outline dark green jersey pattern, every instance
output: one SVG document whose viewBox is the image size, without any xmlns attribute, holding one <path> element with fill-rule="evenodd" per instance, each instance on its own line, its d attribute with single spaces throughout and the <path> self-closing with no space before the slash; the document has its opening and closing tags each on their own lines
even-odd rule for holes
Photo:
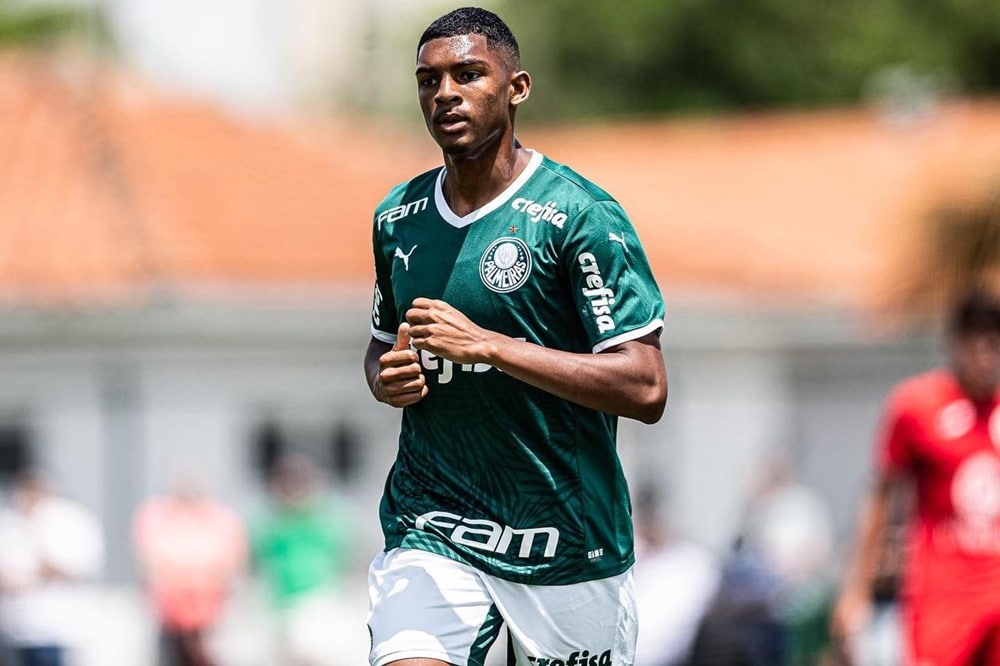
<svg viewBox="0 0 1000 666">
<path fill-rule="evenodd" d="M 633 563 L 633 542 L 628 491 L 616 450 L 617 418 L 552 396 L 485 364 L 463 365 L 419 352 L 430 393 L 420 402 L 403 410 L 398 456 L 389 474 L 379 512 L 387 547 L 413 547 L 460 559 L 492 575 L 527 584 L 568 584 L 620 574 Z M 535 153 L 522 175 L 496 200 L 462 219 L 451 213 L 440 190 L 444 169 L 428 172 L 394 188 L 375 212 L 373 235 L 376 276 L 371 332 L 378 339 L 391 344 L 407 308 L 417 296 L 446 300 L 480 326 L 545 347 L 589 354 L 661 329 L 665 307 L 642 248 L 624 211 L 608 194 L 568 168 Z"/>
</svg>

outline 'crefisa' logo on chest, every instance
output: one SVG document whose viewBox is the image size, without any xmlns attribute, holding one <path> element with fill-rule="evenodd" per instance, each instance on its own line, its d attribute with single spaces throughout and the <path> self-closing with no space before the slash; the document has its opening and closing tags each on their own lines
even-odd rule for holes
<svg viewBox="0 0 1000 666">
<path fill-rule="evenodd" d="M 492 242 L 482 256 L 479 269 L 481 280 L 488 289 L 497 293 L 508 293 L 517 289 L 525 284 L 532 268 L 531 254 L 527 245 L 523 240 L 513 237 L 502 237 Z"/>
</svg>

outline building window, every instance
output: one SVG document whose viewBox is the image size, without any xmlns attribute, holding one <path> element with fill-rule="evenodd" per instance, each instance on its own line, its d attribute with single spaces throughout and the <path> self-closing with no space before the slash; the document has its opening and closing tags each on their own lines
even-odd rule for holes
<svg viewBox="0 0 1000 666">
<path fill-rule="evenodd" d="M 31 441 L 27 428 L 17 423 L 0 423 L 0 481 L 6 482 L 27 469 L 35 463 Z"/>
<path fill-rule="evenodd" d="M 330 453 L 331 471 L 337 481 L 341 483 L 350 483 L 360 471 L 361 465 L 361 450 L 360 439 L 357 429 L 347 421 L 341 421 L 334 426 L 330 446 Z"/>
<path fill-rule="evenodd" d="M 271 476 L 278 462 L 287 455 L 298 454 L 304 455 L 313 460 L 321 467 L 325 475 L 336 482 L 346 484 L 351 482 L 360 469 L 362 449 L 358 429 L 351 423 L 345 420 L 312 423 L 270 418 L 257 424 L 252 435 L 251 452 L 254 467 L 262 481 L 267 481 Z"/>
<path fill-rule="evenodd" d="M 271 478 L 276 465 L 283 455 L 287 454 L 287 449 L 280 426 L 274 420 L 267 420 L 257 426 L 252 436 L 252 451 L 254 467 L 262 480 L 266 481 Z"/>
</svg>

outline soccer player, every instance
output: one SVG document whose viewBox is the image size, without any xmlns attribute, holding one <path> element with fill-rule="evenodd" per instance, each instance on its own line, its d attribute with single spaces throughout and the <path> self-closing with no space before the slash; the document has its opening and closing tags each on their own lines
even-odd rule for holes
<svg viewBox="0 0 1000 666">
<path fill-rule="evenodd" d="M 901 601 L 907 655 L 914 666 L 963 666 L 1000 664 L 1000 387 L 1000 299 L 985 290 L 971 290 L 951 312 L 949 337 L 950 365 L 903 381 L 888 397 L 877 447 L 877 481 L 859 522 L 855 555 L 847 572 L 833 618 L 832 634 L 845 647 L 870 616 L 873 576 L 878 554 L 877 544 L 896 493 L 915 490 Z"/>
<path fill-rule="evenodd" d="M 505 624 L 514 664 L 541 666 L 631 665 L 637 625 L 632 577 L 633 541 L 627 486 L 616 451 L 616 418 L 623 416 L 651 424 L 660 418 L 666 401 L 667 381 L 659 339 L 665 308 L 644 252 L 624 210 L 611 196 L 569 168 L 519 144 L 514 135 L 515 110 L 528 99 L 532 79 L 521 69 L 518 44 L 501 18 L 483 9 L 461 8 L 433 21 L 419 40 L 416 62 L 418 97 L 427 128 L 442 151 L 444 165 L 393 188 L 374 213 L 373 234 L 376 281 L 365 370 L 375 398 L 403 410 L 398 455 L 390 471 L 380 508 L 386 550 L 375 558 L 369 571 L 371 665 L 424 666 L 480 664 Z"/>
</svg>

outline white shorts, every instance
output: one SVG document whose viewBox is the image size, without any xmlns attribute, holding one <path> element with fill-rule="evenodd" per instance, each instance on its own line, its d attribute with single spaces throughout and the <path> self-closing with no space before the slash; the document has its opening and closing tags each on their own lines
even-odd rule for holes
<svg viewBox="0 0 1000 666">
<path fill-rule="evenodd" d="M 516 666 L 632 666 L 638 628 L 632 570 L 610 578 L 569 585 L 522 585 L 491 576 L 463 563 L 421 550 L 397 548 L 376 556 L 369 569 L 369 604 L 368 625 L 373 642 L 369 658 L 370 666 L 381 666 L 403 658 L 432 658 L 458 666 L 481 666 L 503 625 L 507 624 Z"/>
</svg>

